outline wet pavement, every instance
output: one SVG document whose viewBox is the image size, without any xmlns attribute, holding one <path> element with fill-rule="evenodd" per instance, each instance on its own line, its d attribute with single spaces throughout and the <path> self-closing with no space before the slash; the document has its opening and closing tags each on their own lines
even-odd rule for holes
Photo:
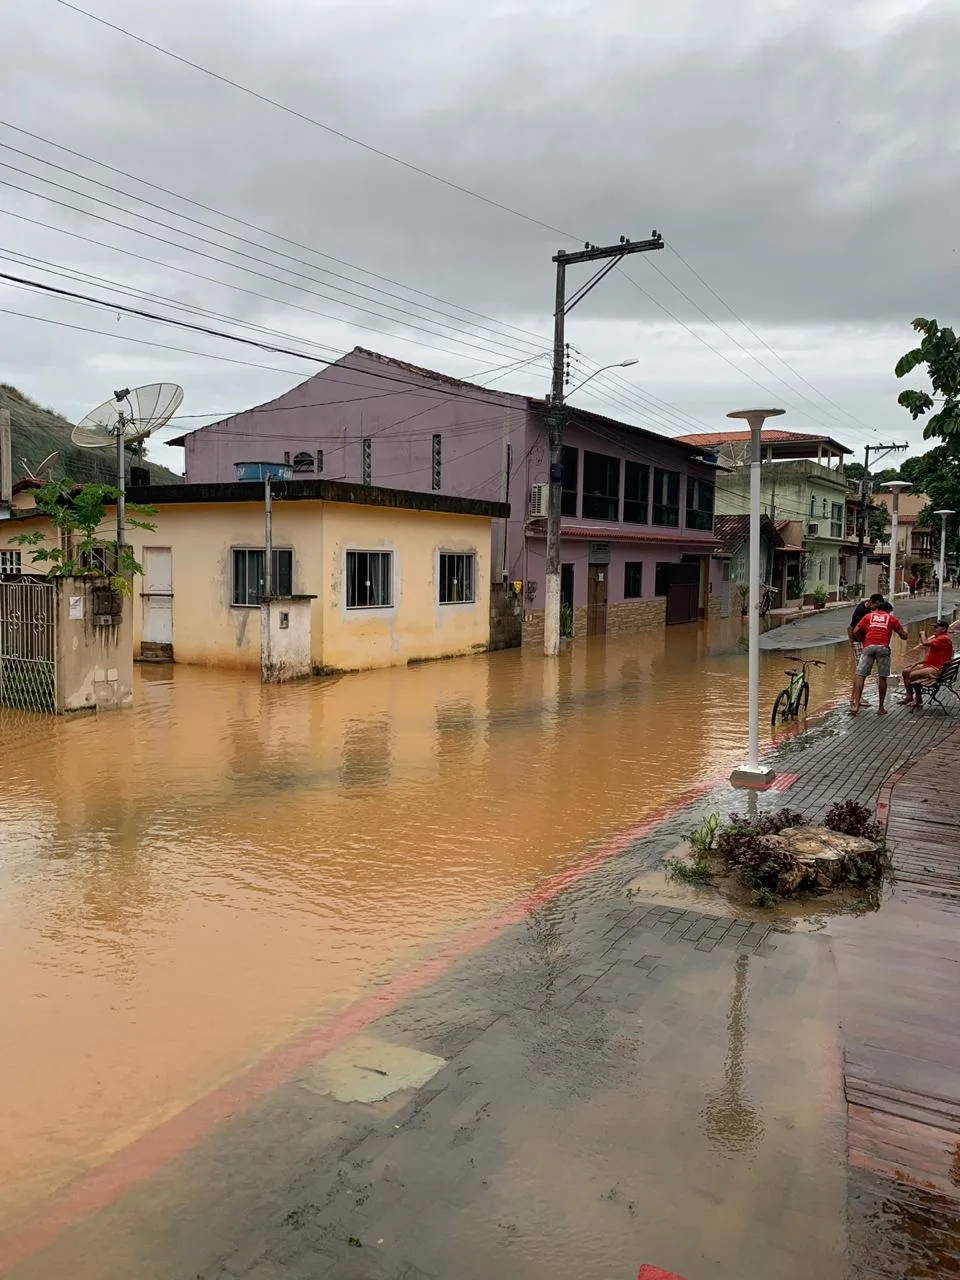
<svg viewBox="0 0 960 1280">
<path fill-rule="evenodd" d="M 832 645 L 846 639 L 847 628 L 855 606 L 852 602 L 848 608 L 832 608 L 821 611 L 812 611 L 806 616 L 764 633 L 760 640 L 761 650 L 769 652 L 792 652 L 796 646 L 813 647 Z M 937 617 L 937 596 L 929 595 L 911 600 L 907 597 L 897 599 L 895 613 L 905 625 L 925 622 Z M 944 614 L 952 619 L 960 603 L 960 595 L 953 589 L 944 592 Z"/>
<path fill-rule="evenodd" d="M 489 895 L 487 913 L 406 955 L 359 984 L 356 999 L 320 1013 L 294 1037 L 264 1048 L 250 1069 L 184 1106 L 31 1219 L 24 1217 L 0 1246 L 0 1271 L 20 1258 L 16 1280 L 201 1277 L 429 1277 L 634 1275 L 640 1262 L 654 1262 L 693 1279 L 842 1276 L 859 1260 L 848 1249 L 841 999 L 832 931 L 769 934 L 763 920 L 701 905 L 676 906 L 625 893 L 656 866 L 705 809 L 735 805 L 734 793 L 689 773 L 687 793 L 666 786 L 676 759 L 658 756 L 664 783 L 630 812 L 636 822 L 579 839 L 549 875 L 516 875 L 514 894 Z M 883 778 L 954 733 L 956 723 L 940 713 L 895 711 L 890 717 L 829 715 L 775 750 L 784 791 L 764 795 L 761 806 L 789 803 L 816 818 L 835 798 L 874 798 Z M 616 738 L 616 720 L 596 684 L 592 694 Z M 503 851 L 519 846 L 501 812 Z M 876 917 L 843 925 L 864 938 Z M 593 791 L 602 826 L 603 792 Z"/>
</svg>

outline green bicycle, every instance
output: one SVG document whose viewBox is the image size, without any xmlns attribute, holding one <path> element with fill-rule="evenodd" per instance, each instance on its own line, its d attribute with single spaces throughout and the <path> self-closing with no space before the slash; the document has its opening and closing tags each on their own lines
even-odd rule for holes
<svg viewBox="0 0 960 1280">
<path fill-rule="evenodd" d="M 807 667 L 813 665 L 826 665 L 821 660 L 805 660 L 798 656 L 788 656 L 786 660 L 800 663 L 800 669 L 789 669 L 785 672 L 790 678 L 790 684 L 779 693 L 774 704 L 771 719 L 771 725 L 776 726 L 778 722 L 785 723 L 806 715 L 809 700 L 810 688 L 807 678 Z"/>
</svg>

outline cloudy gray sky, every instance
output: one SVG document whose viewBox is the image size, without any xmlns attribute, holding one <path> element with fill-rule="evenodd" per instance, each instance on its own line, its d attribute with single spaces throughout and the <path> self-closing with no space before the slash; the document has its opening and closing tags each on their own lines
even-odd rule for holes
<svg viewBox="0 0 960 1280">
<path fill-rule="evenodd" d="M 789 410 L 783 426 L 824 430 L 854 447 L 892 436 L 919 446 L 920 432 L 896 403 L 895 358 L 912 343 L 909 322 L 917 313 L 956 320 L 960 134 L 952 101 L 960 12 L 956 4 L 882 0 L 836 6 L 835 0 L 675 0 L 668 5 L 619 0 L 229 0 L 76 1 L 93 13 L 335 129 L 527 215 L 531 221 L 443 185 L 174 60 L 53 0 L 5 0 L 4 43 L 19 52 L 0 89 L 0 269 L 291 346 L 313 360 L 271 354 L 11 287 L 0 287 L 0 377 L 74 419 L 121 385 L 172 378 L 186 386 L 179 431 L 273 396 L 356 343 L 463 377 L 530 359 L 494 385 L 538 395 L 546 391 L 554 251 L 661 230 L 669 247 L 612 273 L 569 318 L 568 337 L 581 353 L 574 376 L 623 358 L 639 364 L 593 381 L 578 402 L 669 433 L 721 427 L 726 410 L 769 401 Z M 154 455 L 180 469 L 183 452 L 158 445 Z"/>
</svg>

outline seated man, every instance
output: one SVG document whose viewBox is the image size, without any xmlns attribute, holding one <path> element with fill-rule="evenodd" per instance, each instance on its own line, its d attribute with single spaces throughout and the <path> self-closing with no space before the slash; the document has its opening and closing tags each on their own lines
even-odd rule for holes
<svg viewBox="0 0 960 1280">
<path fill-rule="evenodd" d="M 919 704 L 918 687 L 931 684 L 937 679 L 942 668 L 953 656 L 953 642 L 949 633 L 949 625 L 946 620 L 941 619 L 934 623 L 934 635 L 929 640 L 922 632 L 920 646 L 927 651 L 921 660 L 904 669 L 902 673 L 905 696 L 901 701 L 904 706 L 913 706 Z"/>
</svg>

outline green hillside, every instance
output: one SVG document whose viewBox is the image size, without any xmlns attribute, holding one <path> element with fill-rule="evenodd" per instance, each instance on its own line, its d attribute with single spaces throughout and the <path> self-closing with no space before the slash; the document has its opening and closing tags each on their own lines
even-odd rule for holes
<svg viewBox="0 0 960 1280">
<path fill-rule="evenodd" d="M 115 454 L 112 449 L 82 449 L 71 443 L 70 436 L 72 424 L 54 411 L 40 406 L 12 386 L 0 383 L 0 408 L 7 408 L 11 413 L 13 469 L 14 481 L 24 478 L 28 474 L 37 474 L 37 468 L 51 454 L 58 451 L 60 455 L 43 467 L 42 479 L 52 475 L 54 479 L 68 478 L 78 482 L 98 481 L 116 484 Z M 150 483 L 160 484 L 182 483 L 184 479 L 168 469 L 150 461 L 148 454 L 142 464 L 150 469 Z M 128 480 L 130 460 L 137 466 L 137 459 L 128 453 Z"/>
</svg>

